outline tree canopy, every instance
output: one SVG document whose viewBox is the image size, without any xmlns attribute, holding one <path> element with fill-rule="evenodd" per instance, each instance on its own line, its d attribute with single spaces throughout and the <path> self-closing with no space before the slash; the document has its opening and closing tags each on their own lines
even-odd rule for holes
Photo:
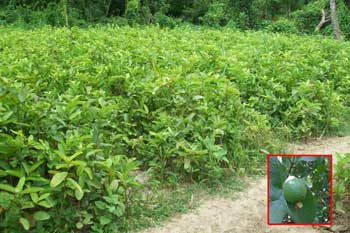
<svg viewBox="0 0 350 233">
<path fill-rule="evenodd" d="M 84 26 L 93 23 L 143 24 L 157 23 L 161 26 L 173 27 L 182 22 L 218 27 L 227 26 L 243 29 L 266 29 L 278 32 L 314 33 L 315 29 L 321 20 L 323 9 L 328 19 L 330 12 L 329 0 L 242 0 L 238 1 L 230 0 L 103 0 L 99 1 L 87 0 L 4 0 L 0 5 L 0 24 L 16 24 L 34 25 L 73 26 L 71 25 Z M 350 31 L 350 0 L 338 0 L 337 5 L 337 14 L 339 18 L 340 28 L 347 38 Z M 330 22 L 326 21 L 321 29 L 317 33 L 332 35 L 332 27 Z"/>
</svg>

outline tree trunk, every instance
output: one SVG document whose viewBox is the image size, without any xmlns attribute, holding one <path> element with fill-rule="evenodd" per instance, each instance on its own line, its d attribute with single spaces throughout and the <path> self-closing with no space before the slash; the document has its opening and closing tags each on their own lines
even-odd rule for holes
<svg viewBox="0 0 350 233">
<path fill-rule="evenodd" d="M 291 8 L 291 4 L 290 0 L 288 0 L 288 18 L 290 18 L 291 12 L 292 11 Z"/>
<path fill-rule="evenodd" d="M 336 12 L 336 0 L 330 0 L 331 17 L 331 20 L 333 28 L 335 39 L 340 40 L 342 40 L 341 32 L 340 29 L 338 19 Z"/>
<path fill-rule="evenodd" d="M 326 23 L 330 20 L 326 18 L 326 16 L 327 18 L 326 13 L 324 9 L 322 9 L 322 16 L 321 20 L 317 26 L 316 25 L 315 31 L 320 31 L 321 29 L 324 25 Z"/>
<path fill-rule="evenodd" d="M 113 0 L 109 0 L 106 7 L 106 11 L 105 16 L 108 17 L 111 5 L 112 1 Z"/>
<path fill-rule="evenodd" d="M 62 13 L 64 18 L 65 24 L 66 27 L 69 28 L 69 23 L 68 8 L 68 0 L 62 0 L 61 2 L 63 10 L 62 8 L 63 13 L 62 11 Z"/>
</svg>

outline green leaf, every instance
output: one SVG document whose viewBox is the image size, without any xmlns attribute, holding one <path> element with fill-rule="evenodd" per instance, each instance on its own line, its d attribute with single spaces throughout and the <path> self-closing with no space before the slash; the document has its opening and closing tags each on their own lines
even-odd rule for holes
<svg viewBox="0 0 350 233">
<path fill-rule="evenodd" d="M 64 181 L 68 174 L 68 172 L 59 172 L 61 173 L 56 173 L 52 178 L 50 182 L 50 186 L 53 187 L 55 187 L 62 183 Z"/>
<path fill-rule="evenodd" d="M 50 216 L 47 212 L 43 211 L 38 211 L 36 212 L 35 212 L 33 216 L 35 220 L 39 221 L 43 221 L 51 218 L 50 217 Z"/>
<path fill-rule="evenodd" d="M 82 111 L 78 110 L 76 111 L 69 116 L 69 119 L 72 120 L 81 114 L 81 112 Z"/>
<path fill-rule="evenodd" d="M 17 186 L 16 187 L 16 192 L 21 192 L 23 189 L 25 182 L 25 177 L 21 177 L 18 182 Z"/>
<path fill-rule="evenodd" d="M 15 195 L 5 192 L 0 192 L 0 207 L 2 207 L 6 209 L 9 208 L 12 204 L 12 202 L 15 197 Z"/>
<path fill-rule="evenodd" d="M 50 193 L 45 193 L 39 197 L 39 201 L 43 200 L 47 198 L 52 194 Z"/>
<path fill-rule="evenodd" d="M 75 197 L 78 199 L 76 200 L 81 200 L 83 197 L 84 193 L 82 189 L 78 183 L 73 179 L 72 178 L 68 178 L 67 181 L 68 182 L 73 185 L 73 186 L 75 189 Z"/>
<path fill-rule="evenodd" d="M 44 190 L 43 188 L 39 187 L 29 187 L 31 188 L 27 188 L 20 192 L 20 194 L 27 194 L 36 193 L 41 191 Z"/>
<path fill-rule="evenodd" d="M 19 221 L 22 225 L 25 230 L 29 230 L 30 228 L 30 223 L 26 218 L 20 217 Z"/>
<path fill-rule="evenodd" d="M 316 202 L 310 190 L 308 190 L 307 194 L 304 201 L 302 203 L 302 208 L 298 208 L 295 203 L 293 204 L 288 203 L 290 214 L 294 222 L 299 223 L 305 223 L 309 224 L 313 223 L 313 221 L 316 215 Z"/>
<path fill-rule="evenodd" d="M 95 203 L 96 207 L 100 209 L 101 210 L 102 210 L 106 208 L 106 204 L 104 202 L 100 201 L 95 201 Z"/>
<path fill-rule="evenodd" d="M 77 229 L 81 229 L 85 226 L 80 222 L 77 222 L 79 223 L 76 223 L 76 227 Z"/>
<path fill-rule="evenodd" d="M 16 193 L 16 188 L 13 187 L 9 185 L 5 184 L 0 184 L 0 189 L 8 192 L 15 193 Z"/>
<path fill-rule="evenodd" d="M 32 165 L 30 169 L 29 168 L 29 173 L 31 173 L 35 171 L 39 166 L 45 162 L 46 161 L 42 160 L 40 161 L 39 161 Z"/>
<path fill-rule="evenodd" d="M 80 191 L 76 189 L 75 192 L 75 196 L 77 200 L 81 200 L 83 198 L 84 194 L 84 192 L 80 192 Z"/>
<path fill-rule="evenodd" d="M 279 197 L 279 199 L 272 201 L 270 201 L 270 223 L 282 223 L 283 218 L 288 214 L 288 207 L 287 203 L 284 198 L 283 194 L 283 190 L 281 194 Z"/>
<path fill-rule="evenodd" d="M 22 201 L 21 204 L 21 209 L 30 209 L 35 207 L 35 204 L 31 201 Z"/>
<path fill-rule="evenodd" d="M 82 154 L 82 151 L 77 151 L 79 152 L 74 153 L 72 156 L 68 157 L 68 162 L 72 161 L 73 160 L 77 157 Z"/>
<path fill-rule="evenodd" d="M 191 167 L 190 159 L 186 157 L 184 160 L 184 169 L 188 171 Z"/>
<path fill-rule="evenodd" d="M 47 199 L 48 200 L 41 201 L 37 203 L 39 205 L 46 208 L 52 208 L 54 205 L 54 203 L 53 203 Z"/>
<path fill-rule="evenodd" d="M 286 167 L 281 164 L 277 158 L 277 156 L 271 156 L 270 159 L 270 187 L 274 186 L 274 187 L 282 189 L 282 186 L 288 175 Z"/>
<path fill-rule="evenodd" d="M 18 97 L 20 102 L 23 103 L 25 101 L 27 94 L 25 89 L 23 88 L 21 88 L 18 93 Z"/>
<path fill-rule="evenodd" d="M 13 112 L 11 111 L 10 111 L 6 113 L 0 118 L 0 122 L 6 122 L 9 118 L 10 120 L 11 115 L 12 117 Z"/>
<path fill-rule="evenodd" d="M 111 218 L 110 218 L 106 216 L 101 216 L 99 219 L 101 225 L 105 225 L 110 223 L 112 221 Z"/>
<path fill-rule="evenodd" d="M 50 182 L 51 181 L 43 177 L 37 176 L 30 176 L 25 179 L 27 180 L 38 182 L 45 184 L 49 184 Z"/>
<path fill-rule="evenodd" d="M 282 189 L 276 188 L 275 186 L 271 186 L 270 189 L 270 200 L 273 201 L 278 200 L 282 194 L 283 190 L 282 192 Z"/>
<path fill-rule="evenodd" d="M 80 186 L 74 179 L 70 178 L 68 178 L 67 181 L 73 185 L 75 189 L 80 190 L 78 191 L 83 192 L 82 188 Z"/>
<path fill-rule="evenodd" d="M 6 177 L 8 174 L 6 171 L 0 170 L 0 177 Z"/>
<path fill-rule="evenodd" d="M 93 128 L 93 142 L 96 144 L 98 144 L 99 138 L 99 129 L 97 125 L 94 125 Z"/>
<path fill-rule="evenodd" d="M 107 201 L 106 202 L 113 205 L 117 205 L 118 203 L 118 195 L 112 195 L 110 196 L 104 196 L 103 199 Z"/>
<path fill-rule="evenodd" d="M 291 164 L 291 160 L 290 162 L 291 157 L 289 156 L 282 156 L 282 164 L 287 168 L 289 168 Z"/>
<path fill-rule="evenodd" d="M 80 166 L 84 168 L 87 164 L 85 161 L 79 160 L 75 160 L 73 161 L 72 161 L 69 163 L 76 166 Z"/>
<path fill-rule="evenodd" d="M 39 201 L 39 197 L 37 193 L 35 192 L 31 193 L 30 194 L 31 198 L 34 203 L 37 203 Z"/>
<path fill-rule="evenodd" d="M 86 167 L 84 170 L 88 176 L 91 181 L 93 178 L 93 174 L 91 169 L 92 168 Z"/>
<path fill-rule="evenodd" d="M 7 172 L 6 170 L 7 174 L 18 177 L 19 178 L 26 176 L 25 175 L 22 171 L 18 170 L 7 170 Z"/>
<path fill-rule="evenodd" d="M 54 152 L 64 161 L 68 163 L 69 162 L 69 158 L 64 154 L 65 153 L 59 150 L 55 150 Z"/>
<path fill-rule="evenodd" d="M 112 191 L 116 191 L 119 185 L 119 181 L 116 179 L 112 180 L 112 181 L 109 186 L 109 187 Z"/>
</svg>

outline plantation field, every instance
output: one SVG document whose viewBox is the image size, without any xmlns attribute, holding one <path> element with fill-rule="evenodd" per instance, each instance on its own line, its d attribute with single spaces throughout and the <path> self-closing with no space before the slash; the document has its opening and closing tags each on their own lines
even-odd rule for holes
<svg viewBox="0 0 350 233">
<path fill-rule="evenodd" d="M 29 30 L 7 27 L 0 27 L 0 133 L 0 230 L 14 232 L 32 228 L 37 232 L 60 229 L 65 232 L 81 230 L 97 232 L 126 231 L 131 225 L 127 223 L 138 213 L 142 215 L 142 203 L 146 202 L 137 191 L 144 188 L 137 181 L 134 174 L 140 171 L 147 171 L 153 182 L 170 183 L 193 181 L 213 184 L 232 174 L 254 173 L 265 160 L 265 153 L 281 151 L 282 142 L 332 134 L 345 134 L 349 121 L 350 91 L 350 44 L 317 37 L 303 37 L 255 32 L 182 28 L 168 30 L 155 27 L 135 28 L 126 27 L 116 28 L 106 26 L 86 29 L 60 29 L 46 28 Z"/>
</svg>

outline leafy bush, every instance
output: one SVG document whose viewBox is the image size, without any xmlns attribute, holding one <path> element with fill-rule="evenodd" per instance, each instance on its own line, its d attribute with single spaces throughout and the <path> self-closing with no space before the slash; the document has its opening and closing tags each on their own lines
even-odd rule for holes
<svg viewBox="0 0 350 233">
<path fill-rule="evenodd" d="M 175 19 L 168 16 L 164 14 L 160 13 L 156 13 L 154 16 L 154 23 L 155 23 L 162 27 L 174 28 L 174 27 L 180 23 L 175 20 Z"/>
<path fill-rule="evenodd" d="M 336 162 L 334 170 L 334 199 L 335 207 L 337 210 L 341 210 L 347 212 L 345 213 L 349 213 L 350 209 L 349 204 L 349 200 L 350 196 L 348 191 L 350 188 L 350 178 L 349 180 L 350 174 L 350 153 L 344 154 L 344 155 L 337 153 L 336 154 Z"/>
<path fill-rule="evenodd" d="M 346 56 L 350 51 L 350 46 L 346 43 L 339 44 L 335 41 L 265 33 L 237 32 L 229 29 L 219 30 L 184 27 L 163 30 L 158 27 L 133 28 L 112 26 L 84 29 L 74 27 L 70 30 L 47 28 L 29 30 L 1 27 L 0 50 L 0 201 L 0 230 L 7 229 L 20 232 L 22 227 L 38 230 L 49 229 L 76 230 L 102 232 L 118 229 L 123 230 L 132 216 L 134 205 L 143 201 L 133 195 L 139 186 L 133 174 L 135 169 L 152 170 L 156 178 L 192 180 L 210 183 L 221 180 L 226 174 L 252 172 L 264 161 L 263 151 L 277 151 L 279 143 L 274 137 L 274 130 L 280 135 L 300 138 L 330 133 L 339 128 L 349 104 L 349 61 Z M 49 218 L 56 221 L 45 221 Z"/>
<path fill-rule="evenodd" d="M 313 33 L 316 27 L 320 21 L 322 15 L 321 12 L 322 9 L 328 9 L 329 1 L 325 0 L 321 0 L 319 1 L 315 1 L 311 2 L 305 6 L 300 10 L 294 11 L 291 15 L 292 19 L 295 21 L 299 31 L 309 33 Z"/>
<path fill-rule="evenodd" d="M 2 112 L 0 141 L 1 171 L 1 182 L 0 186 L 1 194 L 5 198 L 2 204 L 1 226 L 4 230 L 9 227 L 19 230 L 18 218 L 24 229 L 32 227 L 60 227 L 67 232 L 75 228 L 82 229 L 88 227 L 104 229 L 104 225 L 116 218 L 124 217 L 129 199 L 129 189 L 137 186 L 131 173 L 139 164 L 133 160 L 119 154 L 109 145 L 99 145 L 100 138 L 98 125 L 91 126 L 87 125 L 88 119 L 83 120 L 84 115 L 92 117 L 97 109 L 87 103 L 88 97 L 71 96 L 72 89 L 54 101 L 55 97 L 43 93 L 40 97 L 33 93 L 34 90 L 27 86 L 23 86 L 19 83 L 11 84 L 7 78 L 1 78 L 1 97 L 4 101 L 1 105 Z M 79 202 L 79 209 L 70 214 L 56 213 L 58 208 L 72 212 L 72 206 Z M 39 223 L 50 218 L 56 219 L 54 223 Z M 84 220 L 85 216 L 90 216 L 88 220 Z M 110 206 L 107 212 L 105 206 Z M 90 221 L 93 217 L 97 221 Z M 91 93 L 90 97 L 97 93 Z"/>
<path fill-rule="evenodd" d="M 320 21 L 321 15 L 321 10 L 325 9 L 327 17 L 328 18 L 330 17 L 329 2 L 330 1 L 324 0 L 317 1 L 311 2 L 305 6 L 300 10 L 293 12 L 291 16 L 293 20 L 296 24 L 299 31 L 306 33 L 314 33 L 316 27 Z M 347 4 L 343 1 L 337 1 L 337 14 L 340 28 L 346 38 L 349 38 L 349 30 L 350 26 L 349 20 L 350 10 Z M 333 29 L 330 21 L 324 25 L 322 29 L 318 33 L 325 35 L 333 36 Z"/>
<path fill-rule="evenodd" d="M 3 8 L 5 9 L 0 10 L 0 22 L 3 22 L 3 24 L 13 24 L 27 27 L 52 25 L 55 26 L 63 25 L 63 20 L 60 12 L 57 6 L 49 4 L 47 8 L 43 10 L 33 10 L 23 7 L 18 7 L 15 9 L 9 9 Z"/>
<path fill-rule="evenodd" d="M 226 4 L 222 3 L 211 3 L 209 7 L 207 12 L 206 13 L 203 17 L 200 17 L 200 21 L 202 24 L 214 27 L 217 27 L 222 26 L 226 24 L 226 16 L 225 7 L 227 7 Z"/>
<path fill-rule="evenodd" d="M 298 33 L 298 30 L 296 26 L 295 22 L 289 19 L 283 19 L 283 18 L 271 23 L 265 28 L 269 31 L 274 32 L 294 33 Z"/>
</svg>

